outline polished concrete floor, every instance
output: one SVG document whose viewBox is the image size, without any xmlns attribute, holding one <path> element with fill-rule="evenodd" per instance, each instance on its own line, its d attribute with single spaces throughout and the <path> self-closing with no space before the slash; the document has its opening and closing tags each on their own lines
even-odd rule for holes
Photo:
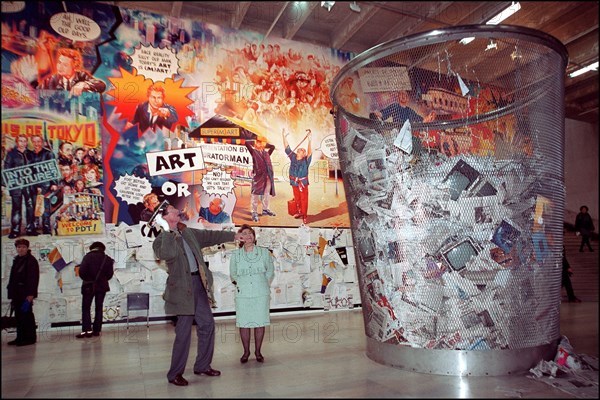
<svg viewBox="0 0 600 400">
<path fill-rule="evenodd" d="M 167 383 L 166 372 L 169 366 L 174 330 L 170 323 L 152 324 L 148 331 L 144 323 L 131 325 L 128 334 L 124 325 L 106 324 L 102 336 L 88 339 L 74 339 L 80 327 L 56 328 L 40 333 L 37 344 L 23 347 L 8 346 L 7 341 L 14 339 L 14 333 L 2 332 L 2 398 L 164 398 L 168 397 L 215 398 L 325 398 L 329 397 L 368 398 L 573 398 L 569 394 L 528 377 L 529 373 L 498 377 L 455 377 L 408 372 L 376 363 L 367 357 L 361 310 L 316 312 L 292 315 L 274 314 L 263 347 L 264 363 L 257 363 L 253 356 L 246 365 L 238 362 L 243 350 L 232 318 L 217 318 L 216 347 L 212 367 L 223 371 L 220 377 L 197 376 L 192 373 L 196 342 L 195 333 L 185 375 L 190 384 L 186 388 Z M 567 336 L 576 353 L 598 357 L 598 303 L 561 304 L 561 334 Z"/>
</svg>

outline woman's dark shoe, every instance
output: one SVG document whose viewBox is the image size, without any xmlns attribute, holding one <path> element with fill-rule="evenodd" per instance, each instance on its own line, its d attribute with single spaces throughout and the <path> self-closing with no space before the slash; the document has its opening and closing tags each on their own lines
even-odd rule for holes
<svg viewBox="0 0 600 400">
<path fill-rule="evenodd" d="M 257 362 L 263 363 L 264 361 L 264 356 L 263 358 L 262 354 L 259 353 L 254 355 L 256 355 L 256 358 Z"/>
<path fill-rule="evenodd" d="M 248 362 L 249 356 L 251 354 L 247 353 L 249 354 L 245 354 L 240 358 L 240 362 L 243 364 Z"/>
<path fill-rule="evenodd" d="M 204 375 L 215 377 L 221 375 L 221 372 L 210 367 L 207 370 L 199 372 L 194 371 L 194 374 L 199 375 L 205 374 Z"/>
</svg>

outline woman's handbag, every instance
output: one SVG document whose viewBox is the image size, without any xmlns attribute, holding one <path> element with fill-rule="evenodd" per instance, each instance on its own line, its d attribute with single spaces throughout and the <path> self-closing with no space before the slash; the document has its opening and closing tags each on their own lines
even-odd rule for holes
<svg viewBox="0 0 600 400">
<path fill-rule="evenodd" d="M 89 282 L 84 282 L 83 286 L 82 284 L 81 293 L 84 295 L 92 295 L 95 293 L 96 283 L 95 281 L 87 281 Z"/>
<path fill-rule="evenodd" d="M 11 305 L 3 317 L 2 315 L 1 324 L 1 328 L 2 330 L 6 330 L 17 327 L 17 321 L 16 316 L 12 315 L 14 314 L 14 310 L 11 303 Z"/>
</svg>

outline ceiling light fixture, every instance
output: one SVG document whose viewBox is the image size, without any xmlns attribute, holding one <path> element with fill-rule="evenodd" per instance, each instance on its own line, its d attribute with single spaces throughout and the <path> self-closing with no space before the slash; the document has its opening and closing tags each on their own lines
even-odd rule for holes
<svg viewBox="0 0 600 400">
<path fill-rule="evenodd" d="M 569 74 L 569 77 L 572 78 L 576 77 L 585 73 L 589 71 L 596 70 L 597 72 L 599 64 L 598 61 L 595 62 L 585 67 L 579 69 Z"/>
<path fill-rule="evenodd" d="M 354 2 L 350 3 L 349 8 L 353 11 L 359 13 L 361 12 L 361 8 L 357 3 L 355 0 Z"/>
<path fill-rule="evenodd" d="M 486 22 L 487 25 L 497 25 L 521 9 L 521 6 L 519 2 L 512 2 L 512 4 L 508 7 Z M 468 37 L 460 40 L 459 43 L 465 45 L 471 42 L 476 38 L 473 37 Z"/>
<path fill-rule="evenodd" d="M 508 7 L 492 18 L 485 23 L 488 25 L 495 25 L 499 24 L 506 19 L 514 14 L 521 9 L 521 6 L 519 2 L 512 2 L 511 6 Z"/>
<path fill-rule="evenodd" d="M 335 1 L 321 1 L 321 7 L 326 8 L 328 12 L 332 9 L 335 3 Z"/>
</svg>

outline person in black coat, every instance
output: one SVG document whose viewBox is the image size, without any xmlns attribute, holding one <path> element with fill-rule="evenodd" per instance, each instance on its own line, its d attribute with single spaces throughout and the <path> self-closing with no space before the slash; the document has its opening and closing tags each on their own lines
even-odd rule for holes
<svg viewBox="0 0 600 400">
<path fill-rule="evenodd" d="M 39 273 L 39 264 L 37 260 L 31 253 L 29 249 L 29 241 L 25 239 L 16 239 L 15 244 L 17 255 L 14 259 L 10 274 L 9 281 L 7 288 L 8 292 L 8 298 L 11 299 L 11 307 L 14 309 L 17 322 L 17 338 L 7 343 L 10 345 L 24 346 L 36 343 L 36 329 L 35 318 L 33 312 L 33 299 L 37 297 L 38 293 Z"/>
<path fill-rule="evenodd" d="M 106 246 L 101 242 L 93 242 L 90 246 L 90 250 L 84 257 L 80 265 L 79 272 L 79 276 L 83 281 L 81 290 L 82 294 L 82 332 L 76 335 L 76 338 L 82 338 L 96 336 L 100 336 L 103 319 L 103 304 L 106 294 L 110 289 L 108 281 L 113 277 L 114 271 L 114 260 L 105 253 Z M 95 298 L 95 316 L 92 330 L 91 309 L 91 303 Z"/>
<path fill-rule="evenodd" d="M 573 274 L 569 263 L 566 257 L 566 251 L 563 245 L 562 268 L 562 279 L 561 284 L 565 289 L 567 293 L 568 302 L 581 303 L 581 300 L 575 296 L 575 295 L 571 280 L 570 278 Z"/>
<path fill-rule="evenodd" d="M 584 246 L 586 244 L 590 252 L 593 252 L 590 242 L 590 237 L 595 229 L 592 218 L 588 212 L 588 207 L 584 205 L 580 207 L 580 213 L 576 216 L 575 227 L 578 234 L 580 234 L 582 238 L 579 250 L 581 252 L 583 252 Z"/>
</svg>

